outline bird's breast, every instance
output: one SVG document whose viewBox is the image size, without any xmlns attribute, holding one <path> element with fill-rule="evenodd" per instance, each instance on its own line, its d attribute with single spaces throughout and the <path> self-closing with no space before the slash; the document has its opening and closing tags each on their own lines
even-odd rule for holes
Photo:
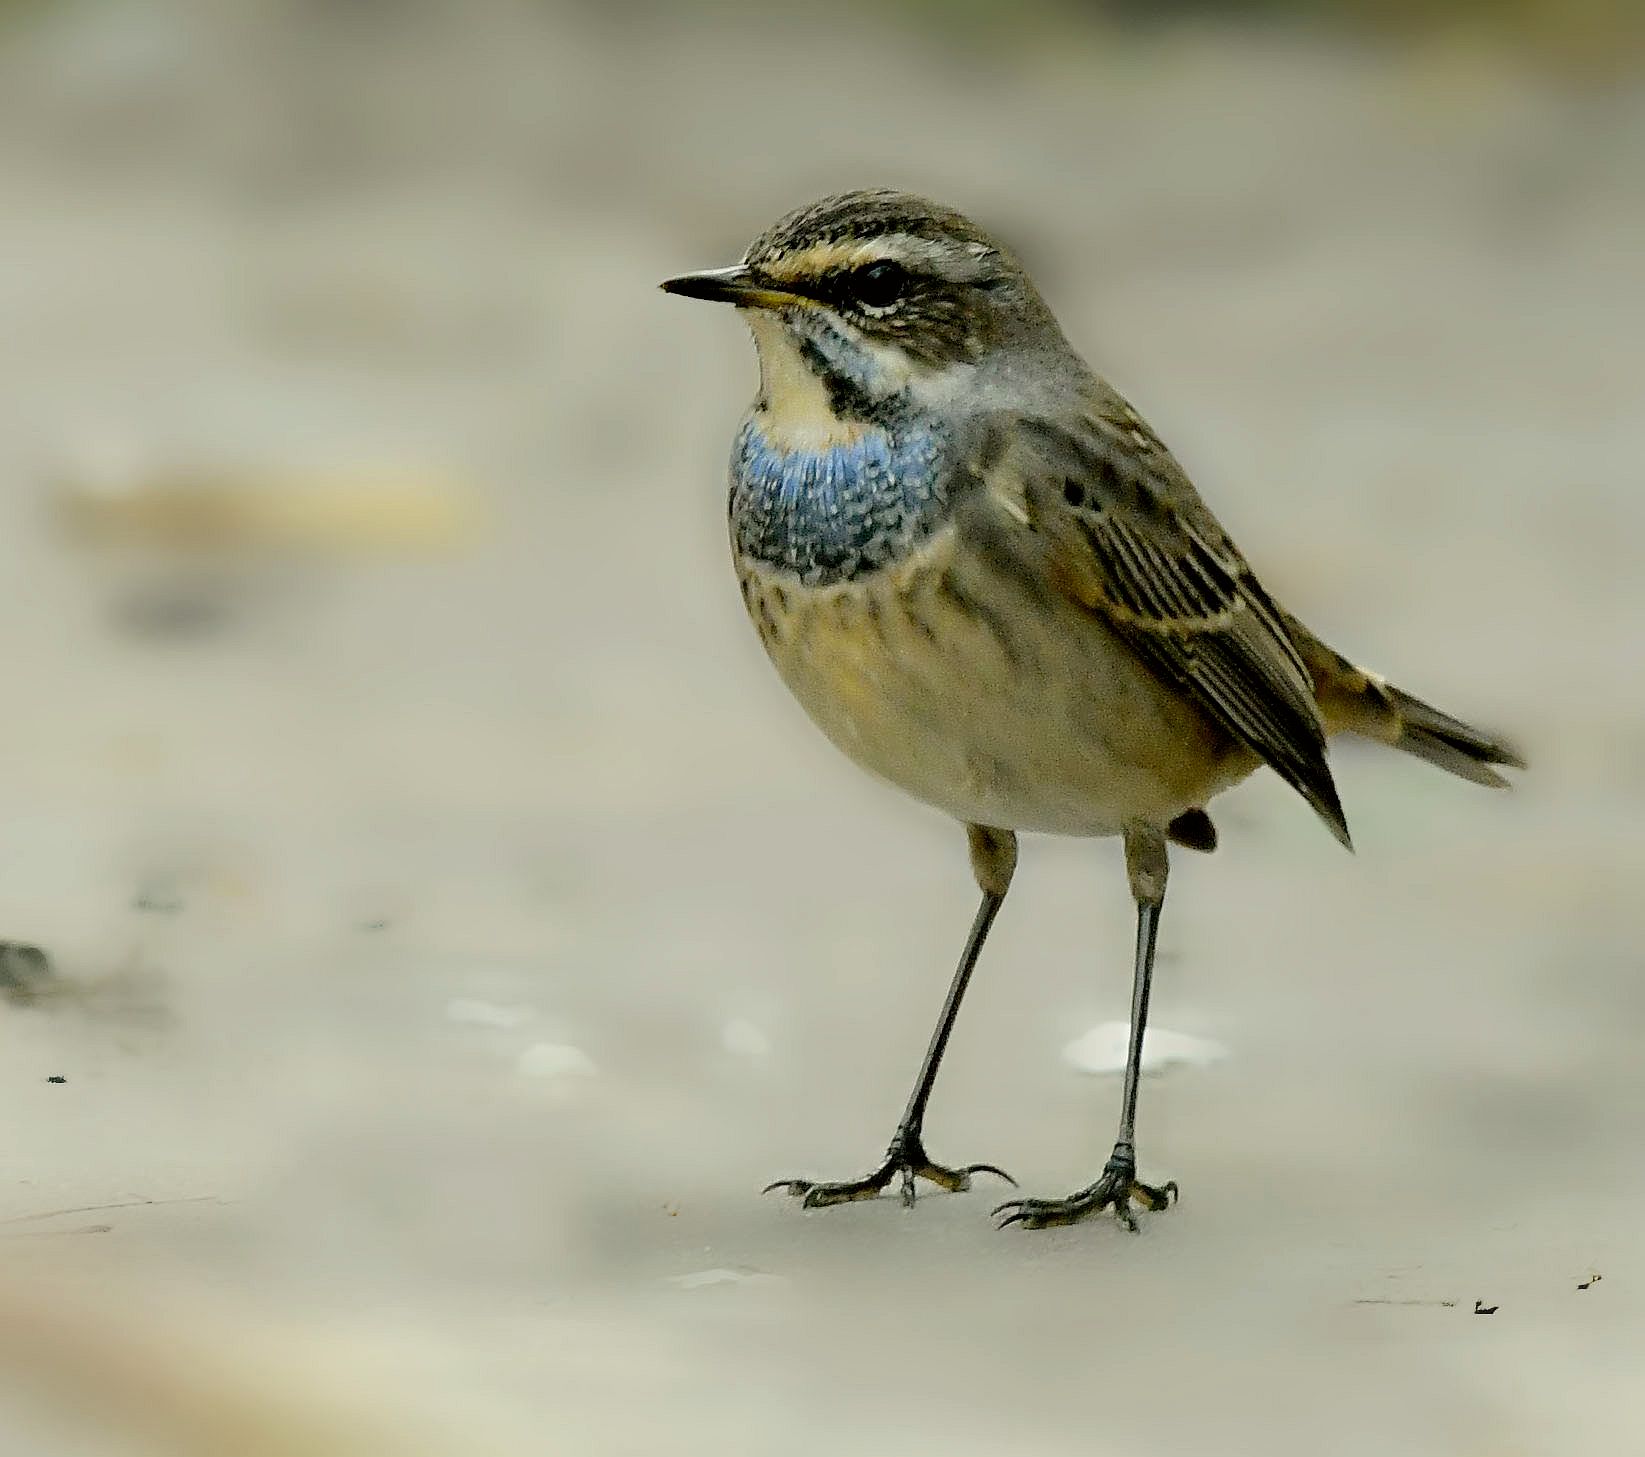
<svg viewBox="0 0 1645 1457">
<path fill-rule="evenodd" d="M 950 508 L 946 431 L 938 422 L 911 420 L 888 425 L 846 421 L 834 436 L 789 432 L 771 412 L 757 406 L 744 421 L 734 445 L 730 471 L 729 519 L 734 548 L 739 558 L 771 571 L 791 575 L 803 586 L 815 588 L 850 581 L 888 566 L 917 549 L 944 521 Z"/>
<path fill-rule="evenodd" d="M 996 570 L 963 530 L 963 514 L 883 569 L 823 586 L 809 586 L 739 554 L 737 565 L 745 603 L 773 664 L 811 718 L 836 745 L 863 767 L 955 817 L 996 827 L 1085 835 L 1112 834 L 1136 817 L 1164 822 L 1207 796 L 1216 758 L 1205 727 L 1104 627 L 1055 594 L 1039 592 Z"/>
</svg>

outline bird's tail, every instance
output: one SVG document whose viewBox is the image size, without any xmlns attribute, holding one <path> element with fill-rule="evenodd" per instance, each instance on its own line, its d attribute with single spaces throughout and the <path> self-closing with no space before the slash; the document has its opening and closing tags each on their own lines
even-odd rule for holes
<svg viewBox="0 0 1645 1457">
<path fill-rule="evenodd" d="M 1491 766 L 1500 765 L 1524 770 L 1526 763 L 1518 751 L 1500 739 L 1484 733 L 1452 717 L 1390 684 L 1376 683 L 1390 704 L 1395 718 L 1395 733 L 1384 740 L 1453 774 L 1489 787 L 1503 787 L 1509 782 Z"/>
<path fill-rule="evenodd" d="M 1286 624 L 1310 674 L 1328 732 L 1353 732 L 1407 752 L 1459 777 L 1490 787 L 1505 787 L 1508 782 L 1493 765 L 1524 769 L 1526 763 L 1517 750 L 1501 739 L 1474 728 L 1394 686 L 1331 649 L 1293 619 Z"/>
</svg>

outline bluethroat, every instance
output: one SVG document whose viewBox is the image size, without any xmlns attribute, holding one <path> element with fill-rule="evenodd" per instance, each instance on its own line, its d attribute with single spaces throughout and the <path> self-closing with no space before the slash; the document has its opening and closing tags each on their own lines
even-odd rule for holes
<svg viewBox="0 0 1645 1457">
<path fill-rule="evenodd" d="M 1217 845 L 1208 802 L 1265 763 L 1301 794 L 1344 847 L 1351 839 L 1325 755 L 1328 735 L 1351 731 L 1486 786 L 1506 783 L 1492 765 L 1524 766 L 1509 746 L 1410 695 L 1329 648 L 1268 594 L 1164 444 L 1124 399 L 1085 365 L 1014 255 L 960 213 L 910 194 L 878 189 L 833 196 L 789 214 L 754 240 L 740 265 L 668 279 L 666 292 L 734 305 L 750 325 L 759 354 L 760 388 L 734 439 L 728 514 L 733 558 L 748 612 L 776 669 L 821 730 L 856 763 L 964 824 L 981 901 L 909 1100 L 881 1165 L 864 1179 L 777 1182 L 811 1208 L 876 1196 L 896 1179 L 908 1204 L 919 1177 L 956 1192 L 995 1165 L 939 1166 L 924 1150 L 923 1115 L 967 985 L 1014 874 L 1018 832 L 1120 837 L 1137 912 L 1132 1011 L 1117 1142 L 1098 1178 L 1066 1198 L 1017 1198 L 995 1209 L 1003 1225 L 1061 1226 L 1107 1208 L 1133 1229 L 1132 1204 L 1162 1211 L 1177 1189 L 1139 1182 L 1134 1144 L 1138 1082 L 1170 843 L 1204 852 Z"/>
</svg>

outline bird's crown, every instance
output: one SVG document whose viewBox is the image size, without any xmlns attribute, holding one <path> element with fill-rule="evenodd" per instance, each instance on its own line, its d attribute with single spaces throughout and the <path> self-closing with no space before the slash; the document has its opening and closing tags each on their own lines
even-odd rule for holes
<svg viewBox="0 0 1645 1457">
<path fill-rule="evenodd" d="M 780 314 L 794 332 L 821 344 L 888 349 L 916 367 L 976 362 L 995 347 L 1058 336 L 1053 320 L 1016 258 L 980 227 L 955 210 L 913 194 L 877 188 L 833 195 L 789 213 L 758 236 L 737 266 L 668 280 L 665 290 Z"/>
<path fill-rule="evenodd" d="M 955 210 L 916 195 L 889 189 L 864 189 L 832 195 L 789 212 L 759 235 L 748 249 L 745 260 L 750 266 L 769 266 L 800 258 L 815 250 L 918 241 L 933 245 L 937 251 L 960 250 L 979 257 L 1001 252 L 999 245 L 974 223 Z"/>
<path fill-rule="evenodd" d="M 934 366 L 976 358 L 1024 324 L 1039 325 L 1045 309 L 1014 255 L 961 212 L 916 195 L 884 188 L 840 193 L 795 210 L 772 225 L 751 244 L 743 261 L 752 278 L 777 291 L 829 309 L 865 338 L 898 347 L 914 358 Z"/>
</svg>

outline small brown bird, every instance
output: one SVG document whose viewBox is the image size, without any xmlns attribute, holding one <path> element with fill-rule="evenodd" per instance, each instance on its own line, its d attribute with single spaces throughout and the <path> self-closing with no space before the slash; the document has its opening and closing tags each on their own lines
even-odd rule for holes
<svg viewBox="0 0 1645 1457">
<path fill-rule="evenodd" d="M 1012 1200 L 994 1212 L 1029 1228 L 1069 1223 L 1106 1207 L 1132 1228 L 1131 1202 L 1163 1210 L 1177 1189 L 1138 1181 L 1133 1130 L 1156 935 L 1168 872 L 1167 842 L 1208 852 L 1217 842 L 1205 805 L 1265 763 L 1301 794 L 1345 847 L 1350 835 L 1325 755 L 1328 735 L 1353 731 L 1485 786 L 1505 783 L 1491 765 L 1524 766 L 1510 747 L 1411 696 L 1332 650 L 1271 598 L 1154 431 L 1077 355 L 1016 258 L 960 213 L 906 193 L 867 190 L 828 198 L 786 216 L 754 241 L 740 265 L 667 280 L 665 291 L 734 304 L 751 325 L 760 359 L 760 389 L 733 446 L 729 512 L 734 559 L 747 608 L 778 671 L 824 733 L 860 765 L 964 823 L 982 900 L 909 1102 L 881 1165 L 864 1179 L 777 1182 L 812 1207 L 877 1196 L 895 1177 L 911 1205 L 917 1176 L 957 1191 L 994 1165 L 938 1166 L 923 1148 L 924 1112 L 966 985 L 1015 871 L 1017 831 L 1121 837 L 1138 914 L 1130 1036 L 1118 1139 L 1099 1178 L 1066 1198 Z"/>
</svg>

